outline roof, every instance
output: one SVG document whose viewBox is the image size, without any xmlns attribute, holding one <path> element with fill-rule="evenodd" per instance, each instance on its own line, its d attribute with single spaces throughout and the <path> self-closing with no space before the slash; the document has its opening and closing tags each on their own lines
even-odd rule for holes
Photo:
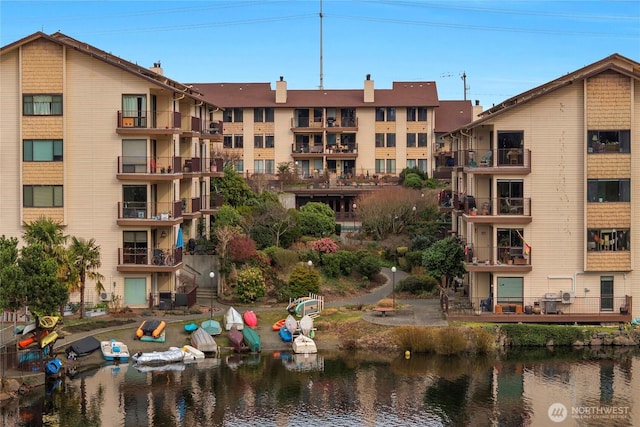
<svg viewBox="0 0 640 427">
<path fill-rule="evenodd" d="M 62 33 L 58 32 L 48 35 L 42 32 L 36 32 L 24 38 L 4 46 L 0 50 L 0 55 L 5 54 L 37 40 L 42 39 L 74 50 L 138 76 L 139 77 L 174 92 L 178 92 L 197 101 L 203 101 L 209 103 L 215 107 L 215 103 L 207 101 L 202 95 L 190 86 L 171 79 L 165 76 L 106 52 L 84 42 L 72 38 Z"/>
<path fill-rule="evenodd" d="M 435 109 L 435 133 L 448 132 L 456 129 L 472 120 L 473 109 L 471 101 L 464 100 L 455 100 L 453 101 L 440 101 L 440 105 L 439 108 Z"/>
<path fill-rule="evenodd" d="M 640 63 L 634 61 L 619 54 L 615 53 L 603 59 L 572 72 L 570 72 L 563 76 L 508 99 L 497 105 L 479 114 L 480 119 L 464 125 L 455 130 L 468 129 L 474 127 L 512 109 L 545 95 L 558 89 L 601 73 L 605 71 L 612 70 L 628 76 L 636 80 L 640 80 Z"/>
<path fill-rule="evenodd" d="M 374 102 L 364 103 L 364 89 L 329 90 L 325 89 L 303 90 L 293 90 L 287 89 L 286 103 L 275 103 L 276 91 L 271 89 L 270 83 L 192 83 L 193 88 L 204 94 L 205 99 L 212 100 L 226 108 L 253 107 L 284 107 L 288 108 L 303 107 L 397 107 L 435 107 L 439 106 L 436 83 L 431 81 L 421 82 L 393 82 L 392 89 L 374 89 Z"/>
</svg>

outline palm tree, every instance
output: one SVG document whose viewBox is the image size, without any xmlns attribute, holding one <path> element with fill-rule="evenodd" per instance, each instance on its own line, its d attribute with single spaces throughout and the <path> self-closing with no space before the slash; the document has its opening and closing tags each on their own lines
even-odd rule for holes
<svg viewBox="0 0 640 427">
<path fill-rule="evenodd" d="M 45 251 L 48 255 L 52 255 L 61 253 L 60 248 L 64 248 L 64 245 L 69 237 L 63 234 L 63 227 L 61 223 L 49 218 L 42 216 L 30 223 L 24 223 L 25 233 L 24 231 L 23 237 L 27 244 L 34 244 L 39 243 L 43 244 Z"/>
<path fill-rule="evenodd" d="M 84 317 L 85 286 L 87 278 L 96 280 L 96 291 L 101 293 L 104 289 L 101 281 L 105 277 L 97 271 L 101 267 L 100 252 L 100 248 L 93 238 L 88 240 L 80 239 L 73 236 L 71 245 L 69 249 L 69 261 L 73 277 L 78 277 L 73 287 L 80 291 L 80 299 L 81 307 L 80 318 Z"/>
</svg>

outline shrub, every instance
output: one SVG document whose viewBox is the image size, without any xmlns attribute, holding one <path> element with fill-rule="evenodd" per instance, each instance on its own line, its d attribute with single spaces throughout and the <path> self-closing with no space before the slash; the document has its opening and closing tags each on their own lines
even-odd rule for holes
<svg viewBox="0 0 640 427">
<path fill-rule="evenodd" d="M 320 285 L 320 278 L 316 269 L 310 268 L 305 265 L 300 265 L 295 268 L 291 274 L 289 281 L 289 286 L 291 294 L 295 297 L 305 296 L 311 293 L 319 293 Z"/>
<path fill-rule="evenodd" d="M 378 258 L 370 255 L 360 258 L 360 259 L 356 267 L 357 271 L 363 276 L 369 277 L 373 277 L 378 274 L 381 270 L 380 262 Z"/>
<path fill-rule="evenodd" d="M 436 279 L 431 276 L 427 275 L 412 275 L 400 281 L 398 287 L 399 291 L 409 292 L 414 294 L 425 293 L 431 293 L 433 289 L 437 287 L 438 283 Z"/>
<path fill-rule="evenodd" d="M 588 333 L 580 327 L 553 325 L 530 325 L 506 324 L 500 326 L 501 332 L 505 334 L 510 345 L 513 346 L 544 346 L 551 341 L 556 345 L 564 345 L 569 346 L 578 340 L 583 341 L 588 338 Z"/>
<path fill-rule="evenodd" d="M 322 270 L 325 275 L 329 277 L 334 278 L 338 277 L 341 273 L 340 264 L 340 259 L 337 254 L 326 254 L 322 259 Z"/>
<path fill-rule="evenodd" d="M 444 355 L 449 355 L 463 353 L 467 347 L 468 339 L 460 328 L 450 327 L 445 327 L 438 330 L 438 334 L 436 336 L 436 353 Z"/>
<path fill-rule="evenodd" d="M 300 261 L 300 259 L 297 252 L 290 250 L 272 246 L 264 250 L 265 254 L 270 257 L 272 261 L 272 265 L 282 270 L 286 270 L 292 266 L 296 263 Z"/>
<path fill-rule="evenodd" d="M 236 262 L 243 263 L 256 254 L 256 246 L 254 241 L 250 238 L 246 236 L 235 236 L 229 243 L 228 249 L 228 253 L 232 260 Z"/>
<path fill-rule="evenodd" d="M 332 253 L 337 252 L 339 248 L 337 244 L 330 238 L 326 237 L 327 238 L 322 238 L 317 240 L 310 243 L 310 247 L 314 250 L 322 254 Z"/>
<path fill-rule="evenodd" d="M 406 177 L 404 181 L 404 186 L 408 188 L 419 189 L 423 187 L 424 185 L 423 180 L 417 174 L 411 173 L 406 175 Z"/>
<path fill-rule="evenodd" d="M 423 253 L 422 251 L 407 251 L 404 257 L 407 264 L 408 269 L 411 269 L 412 267 L 421 266 Z"/>
<path fill-rule="evenodd" d="M 266 293 L 266 287 L 260 269 L 255 267 L 240 270 L 238 273 L 236 289 L 238 300 L 243 303 L 255 302 L 258 298 L 263 297 Z"/>
</svg>

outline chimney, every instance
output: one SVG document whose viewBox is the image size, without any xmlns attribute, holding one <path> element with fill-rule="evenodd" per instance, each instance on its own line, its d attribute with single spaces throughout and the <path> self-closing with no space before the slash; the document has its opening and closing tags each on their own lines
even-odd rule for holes
<svg viewBox="0 0 640 427">
<path fill-rule="evenodd" d="M 473 107 L 472 108 L 472 120 L 474 120 L 479 117 L 483 110 L 483 108 L 480 104 L 480 102 L 479 100 L 475 100 L 475 103 Z"/>
<path fill-rule="evenodd" d="M 286 80 L 285 82 L 283 76 L 280 76 L 279 81 L 276 82 L 276 98 L 275 102 L 278 103 L 286 103 L 287 101 L 287 87 Z"/>
<path fill-rule="evenodd" d="M 375 81 L 371 80 L 371 75 L 367 73 L 366 78 L 366 79 L 364 83 L 364 101 L 365 103 L 370 102 L 368 103 L 374 102 L 374 82 Z"/>
<path fill-rule="evenodd" d="M 160 61 L 153 63 L 153 67 L 150 67 L 150 71 L 154 72 L 160 75 L 163 75 L 163 68 L 162 70 Z"/>
</svg>

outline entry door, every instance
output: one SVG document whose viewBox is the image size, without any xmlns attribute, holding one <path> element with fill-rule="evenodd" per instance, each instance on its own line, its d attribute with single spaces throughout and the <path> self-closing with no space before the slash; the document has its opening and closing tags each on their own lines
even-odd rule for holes
<svg viewBox="0 0 640 427">
<path fill-rule="evenodd" d="M 146 295 L 147 291 L 146 284 L 146 278 L 125 278 L 124 285 L 124 304 L 127 305 L 137 306 L 146 304 Z"/>
<path fill-rule="evenodd" d="M 600 303 L 600 307 L 601 311 L 613 311 L 613 285 L 614 285 L 612 276 L 601 276 Z"/>
</svg>

